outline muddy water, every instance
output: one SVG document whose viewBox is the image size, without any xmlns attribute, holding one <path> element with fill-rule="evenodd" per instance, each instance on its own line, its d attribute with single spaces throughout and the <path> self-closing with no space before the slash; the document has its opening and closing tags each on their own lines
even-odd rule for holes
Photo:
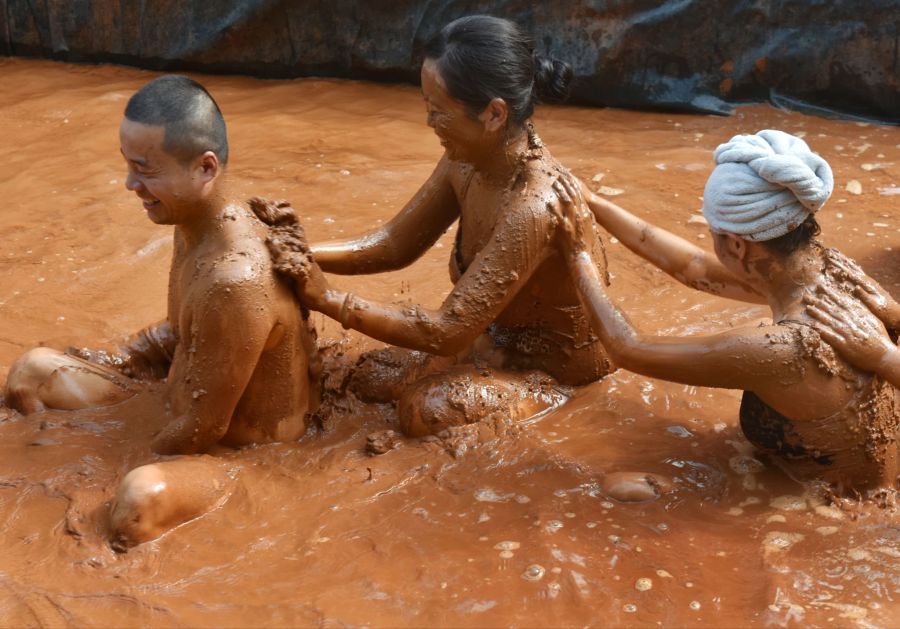
<svg viewBox="0 0 900 629">
<path fill-rule="evenodd" d="M 738 392 L 684 387 L 621 372 L 579 391 L 567 405 L 501 439 L 460 440 L 455 455 L 440 444 L 408 441 L 380 457 L 364 455 L 366 434 L 394 426 L 390 408 L 350 402 L 298 442 L 220 453 L 238 470 L 239 482 L 224 507 L 121 556 L 105 545 L 107 503 L 127 469 L 152 460 L 147 439 L 159 427 L 162 404 L 154 391 L 101 411 L 17 417 L 0 410 L 0 620 L 3 626 L 576 626 L 894 626 L 900 616 L 900 524 L 893 512 L 866 508 L 855 519 L 829 507 L 766 460 L 757 461 L 737 426 Z M 116 130 L 127 96 L 153 75 L 133 70 L 0 60 L 0 234 L 0 379 L 18 353 L 33 345 L 108 344 L 163 316 L 170 230 L 151 224 L 124 184 Z M 754 105 L 727 118 L 544 107 L 535 118 L 538 130 L 555 155 L 593 185 L 621 190 L 615 201 L 689 238 L 708 243 L 703 225 L 694 223 L 713 148 L 733 134 L 771 127 L 802 133 L 834 166 L 837 192 L 821 214 L 824 242 L 841 247 L 896 294 L 900 294 L 900 133 L 897 129 L 813 118 Z M 302 211 L 311 240 L 355 234 L 389 218 L 425 179 L 441 153 L 415 88 L 333 81 L 262 82 L 244 78 L 202 77 L 226 113 L 231 141 L 231 175 L 240 194 L 288 197 Z M 765 310 L 684 290 L 613 242 L 608 249 L 614 296 L 643 329 L 675 333 L 714 330 L 765 316 Z M 337 278 L 335 283 L 374 298 L 438 304 L 447 290 L 452 229 L 429 254 L 405 271 L 375 277 Z M 604 498 L 597 486 L 605 473 L 640 469 L 672 478 L 678 491 L 654 503 L 627 506 Z M 373 344 L 316 318 L 334 369 Z M 859 182 L 861 195 L 847 191 L 849 181 Z"/>
</svg>

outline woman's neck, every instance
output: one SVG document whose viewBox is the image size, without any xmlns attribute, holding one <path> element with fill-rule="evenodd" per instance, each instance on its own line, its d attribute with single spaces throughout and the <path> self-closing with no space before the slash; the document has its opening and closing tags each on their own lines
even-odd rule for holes
<svg viewBox="0 0 900 629">
<path fill-rule="evenodd" d="M 772 263 L 769 267 L 766 291 L 773 314 L 773 320 L 778 321 L 788 318 L 802 317 L 806 311 L 801 299 L 816 283 L 822 272 L 820 249 L 814 242 L 802 247 L 787 257 Z"/>
<path fill-rule="evenodd" d="M 483 159 L 473 164 L 476 171 L 486 180 L 499 184 L 506 185 L 514 177 L 521 167 L 526 156 L 530 149 L 529 136 L 525 129 L 518 129 L 510 131 L 510 135 L 505 138 L 492 150 L 485 154 Z"/>
</svg>

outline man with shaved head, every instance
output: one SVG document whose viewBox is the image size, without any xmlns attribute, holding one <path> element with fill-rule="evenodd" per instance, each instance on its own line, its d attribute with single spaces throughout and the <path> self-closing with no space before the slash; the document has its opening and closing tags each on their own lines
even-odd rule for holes
<svg viewBox="0 0 900 629">
<path fill-rule="evenodd" d="M 113 404 L 133 395 L 146 380 L 166 378 L 169 420 L 153 442 L 153 450 L 161 454 L 201 454 L 219 442 L 232 446 L 297 439 L 303 432 L 312 394 L 310 366 L 316 364 L 314 340 L 289 288 L 276 279 L 265 243 L 266 228 L 245 204 L 227 198 L 226 188 L 227 139 L 225 122 L 215 99 L 198 83 L 184 76 L 162 76 L 144 86 L 129 100 L 120 129 L 120 145 L 128 170 L 125 186 L 139 197 L 151 222 L 175 227 L 166 319 L 136 334 L 113 353 L 79 349 L 66 353 L 39 347 L 20 357 L 9 371 L 6 402 L 28 414 L 49 408 L 74 409 Z M 216 505 L 232 479 L 224 464 L 212 457 L 181 457 L 138 467 L 127 474 L 119 488 L 112 512 L 113 541 L 123 548 L 150 539 Z"/>
</svg>

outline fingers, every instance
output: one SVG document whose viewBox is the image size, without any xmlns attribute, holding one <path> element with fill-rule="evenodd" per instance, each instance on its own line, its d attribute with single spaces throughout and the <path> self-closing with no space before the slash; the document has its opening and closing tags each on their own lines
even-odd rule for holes
<svg viewBox="0 0 900 629">
<path fill-rule="evenodd" d="M 553 182 L 552 186 L 558 197 L 563 204 L 568 205 L 573 204 L 573 195 L 570 195 L 565 185 L 562 176 Z"/>
<path fill-rule="evenodd" d="M 845 347 L 847 344 L 847 340 L 840 334 L 830 327 L 814 321 L 813 326 L 823 340 L 830 345 L 837 347 Z"/>
<path fill-rule="evenodd" d="M 819 322 L 833 329 L 838 330 L 846 326 L 846 322 L 838 316 L 836 316 L 835 312 L 822 302 L 820 301 L 813 303 L 809 303 L 806 308 L 808 313 Z"/>
<path fill-rule="evenodd" d="M 562 176 L 557 180 L 561 185 L 571 199 L 581 199 L 581 192 L 579 188 L 572 179 L 571 173 L 569 176 Z"/>
</svg>

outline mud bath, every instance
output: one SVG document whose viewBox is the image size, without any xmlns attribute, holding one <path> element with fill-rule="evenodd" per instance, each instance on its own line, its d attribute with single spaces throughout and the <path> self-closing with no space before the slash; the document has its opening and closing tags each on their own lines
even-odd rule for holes
<svg viewBox="0 0 900 629">
<path fill-rule="evenodd" d="M 119 480 L 134 466 L 153 461 L 148 442 L 162 420 L 161 403 L 153 390 L 116 406 L 92 412 L 50 412 L 23 419 L 0 408 L 0 624 L 7 626 L 279 626 L 315 625 L 430 626 L 894 626 L 900 612 L 900 524 L 889 510 L 866 510 L 854 519 L 820 501 L 753 451 L 738 429 L 739 392 L 686 387 L 621 372 L 580 390 L 565 406 L 499 439 L 482 433 L 460 457 L 439 443 L 401 439 L 378 456 L 366 455 L 367 435 L 397 428 L 390 406 L 349 401 L 298 442 L 216 453 L 236 480 L 222 507 L 126 554 L 115 554 L 106 543 L 108 509 Z M 6 201 L 0 213 L 0 379 L 20 352 L 40 342 L 53 347 L 111 345 L 163 315 L 171 247 L 171 230 L 151 224 L 133 195 L 123 188 L 125 168 L 118 151 L 118 122 L 127 97 L 152 75 L 134 70 L 3 60 L 0 102 L 0 186 Z M 708 243 L 705 226 L 695 219 L 714 146 L 737 133 L 773 127 L 799 133 L 834 166 L 837 191 L 819 216 L 826 244 L 836 244 L 896 295 L 900 292 L 900 222 L 896 212 L 900 170 L 900 133 L 894 128 L 830 121 L 754 105 L 726 118 L 569 108 L 539 108 L 536 127 L 556 157 L 595 189 L 605 188 L 623 206 L 685 237 Z M 312 242 L 358 234 L 391 217 L 427 177 L 442 150 L 425 123 L 422 99 L 414 88 L 331 81 L 262 82 L 244 78 L 200 77 L 220 102 L 229 124 L 235 193 L 293 200 Z M 763 316 L 765 310 L 687 290 L 614 243 L 607 248 L 614 298 L 644 330 L 682 334 L 724 327 Z M 446 267 L 455 234 L 452 228 L 426 256 L 401 273 L 340 278 L 340 286 L 379 299 L 438 305 L 450 286 Z M 601 494 L 605 474 L 634 470 L 660 475 L 676 488 L 655 501 L 620 505 Z M 313 314 L 332 369 L 351 364 L 361 351 L 380 346 Z M 328 383 L 340 387 L 339 368 Z"/>
</svg>

